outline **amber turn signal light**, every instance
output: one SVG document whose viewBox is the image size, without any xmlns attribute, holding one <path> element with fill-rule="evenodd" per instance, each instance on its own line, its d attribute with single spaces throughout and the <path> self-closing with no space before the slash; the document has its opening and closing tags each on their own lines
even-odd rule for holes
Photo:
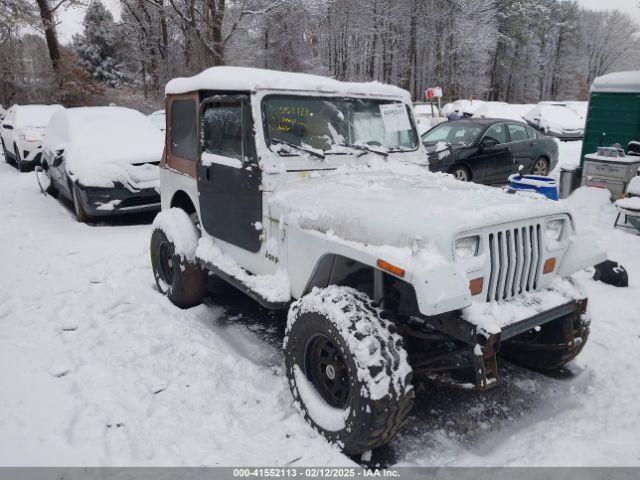
<svg viewBox="0 0 640 480">
<path fill-rule="evenodd" d="M 405 273 L 405 270 L 400 268 L 385 261 L 380 259 L 377 260 L 377 265 L 380 269 L 388 272 L 399 277 L 404 277 Z"/>
<path fill-rule="evenodd" d="M 472 295 L 477 295 L 482 293 L 483 289 L 483 277 L 475 279 L 474 279 L 469 282 L 469 288 Z"/>
<path fill-rule="evenodd" d="M 543 269 L 543 274 L 545 274 L 552 273 L 555 269 L 556 259 L 554 258 L 550 258 L 545 261 L 545 263 Z"/>
</svg>

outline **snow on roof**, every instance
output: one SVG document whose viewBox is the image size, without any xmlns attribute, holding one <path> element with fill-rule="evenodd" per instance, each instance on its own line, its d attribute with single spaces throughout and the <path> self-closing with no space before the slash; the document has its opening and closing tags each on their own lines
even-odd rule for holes
<svg viewBox="0 0 640 480">
<path fill-rule="evenodd" d="M 333 79 L 316 75 L 241 67 L 222 66 L 210 68 L 192 77 L 172 79 L 166 86 L 165 94 L 177 94 L 201 90 L 218 90 L 251 91 L 263 89 L 275 89 L 305 91 L 317 91 L 331 93 L 402 97 L 409 100 L 409 93 L 401 88 L 376 82 L 361 83 L 349 82 L 343 82 Z"/>
<path fill-rule="evenodd" d="M 594 81 L 591 87 L 591 92 L 608 92 L 613 93 L 617 92 L 621 93 L 632 92 L 640 92 L 640 71 L 626 71 L 624 72 L 616 72 L 597 77 Z"/>
</svg>

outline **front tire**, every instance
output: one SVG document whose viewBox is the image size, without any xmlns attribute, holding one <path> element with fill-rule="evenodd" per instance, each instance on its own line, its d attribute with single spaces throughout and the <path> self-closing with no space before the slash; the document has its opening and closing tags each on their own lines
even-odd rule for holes
<svg viewBox="0 0 640 480">
<path fill-rule="evenodd" d="M 19 172 L 23 172 L 27 171 L 22 161 L 22 159 L 19 150 L 17 146 L 14 146 L 15 165 Z"/>
<path fill-rule="evenodd" d="M 77 186 L 73 185 L 72 192 L 74 211 L 77 221 L 81 223 L 86 223 L 91 221 L 92 217 L 86 213 L 79 190 Z"/>
<path fill-rule="evenodd" d="M 539 330 L 532 330 L 501 343 L 501 355 L 512 362 L 536 371 L 550 371 L 559 370 L 576 357 L 583 349 L 588 339 L 590 331 L 590 320 L 587 314 L 574 313 L 567 315 L 542 326 Z"/>
<path fill-rule="evenodd" d="M 183 309 L 192 307 L 201 303 L 207 292 L 207 273 L 200 265 L 192 254 L 196 251 L 193 245 L 194 252 L 185 252 L 185 245 L 176 246 L 173 240 L 174 236 L 167 233 L 166 228 L 171 219 L 164 222 L 154 222 L 154 228 L 151 238 L 150 248 L 152 268 L 158 290 L 167 297 L 175 305 Z M 181 230 L 184 235 L 196 236 L 197 227 L 191 222 L 187 213 L 178 209 L 160 212 L 159 216 L 167 213 L 180 216 L 180 211 L 184 216 L 175 230 Z"/>
<path fill-rule="evenodd" d="M 461 165 L 456 165 L 450 170 L 450 174 L 454 176 L 455 179 L 460 181 L 467 182 L 471 181 L 471 172 L 465 166 Z"/>
<path fill-rule="evenodd" d="M 549 172 L 549 164 L 548 160 L 544 157 L 539 157 L 533 164 L 531 172 L 533 175 L 542 176 L 548 176 Z"/>
<path fill-rule="evenodd" d="M 401 428 L 413 405 L 414 393 L 411 383 L 412 372 L 400 336 L 392 331 L 394 325 L 380 317 L 380 312 L 366 295 L 351 288 L 332 286 L 325 289 L 316 289 L 293 304 L 289 312 L 284 346 L 286 373 L 295 405 L 308 423 L 331 442 L 340 445 L 346 454 L 355 455 L 388 443 Z"/>
</svg>

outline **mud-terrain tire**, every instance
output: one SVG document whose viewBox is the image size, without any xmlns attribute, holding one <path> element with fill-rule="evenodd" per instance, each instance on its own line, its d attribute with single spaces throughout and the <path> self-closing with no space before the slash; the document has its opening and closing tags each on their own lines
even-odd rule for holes
<svg viewBox="0 0 640 480">
<path fill-rule="evenodd" d="M 154 222 L 150 245 L 151 262 L 154 276 L 158 290 L 167 297 L 175 305 L 183 309 L 192 307 L 201 303 L 207 293 L 207 273 L 195 258 L 195 250 L 199 236 L 198 228 L 192 222 L 188 214 L 180 209 L 175 208 L 159 213 Z"/>
<path fill-rule="evenodd" d="M 86 223 L 91 222 L 92 218 L 86 211 L 82 203 L 82 198 L 80 194 L 77 186 L 73 185 L 72 188 L 72 200 L 74 209 L 74 213 L 78 222 L 82 223 Z"/>
<path fill-rule="evenodd" d="M 348 287 L 331 286 L 324 289 L 316 289 L 293 304 L 289 310 L 284 347 L 286 373 L 294 404 L 308 423 L 331 442 L 337 444 L 349 455 L 356 455 L 389 442 L 400 429 L 413 405 L 412 371 L 402 344 L 402 337 L 394 332 L 394 324 L 380 317 L 380 312 L 366 295 Z"/>
<path fill-rule="evenodd" d="M 588 339 L 590 330 L 590 322 L 588 314 L 570 314 L 542 326 L 539 331 L 532 330 L 502 343 L 501 348 L 501 355 L 506 359 L 524 367 L 541 372 L 559 370 L 575 358 L 583 349 Z M 567 338 L 574 338 L 567 342 Z"/>
</svg>

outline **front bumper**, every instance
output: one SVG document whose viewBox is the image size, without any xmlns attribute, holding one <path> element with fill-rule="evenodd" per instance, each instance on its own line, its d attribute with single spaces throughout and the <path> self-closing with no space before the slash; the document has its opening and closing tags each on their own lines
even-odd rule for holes
<svg viewBox="0 0 640 480">
<path fill-rule="evenodd" d="M 161 206 L 160 199 L 160 195 L 155 188 L 146 188 L 133 192 L 122 186 L 117 186 L 113 188 L 105 188 L 85 187 L 79 186 L 79 191 L 83 202 L 84 208 L 88 215 L 97 217 L 147 212 L 159 211 Z"/>
</svg>

